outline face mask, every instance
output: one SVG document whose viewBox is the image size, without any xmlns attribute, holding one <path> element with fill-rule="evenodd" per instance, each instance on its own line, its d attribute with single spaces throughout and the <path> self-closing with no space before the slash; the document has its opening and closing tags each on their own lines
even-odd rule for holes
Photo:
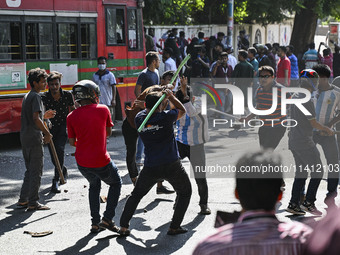
<svg viewBox="0 0 340 255">
<path fill-rule="evenodd" d="M 99 70 L 103 71 L 104 70 L 106 69 L 106 64 L 99 64 L 98 66 Z"/>
</svg>

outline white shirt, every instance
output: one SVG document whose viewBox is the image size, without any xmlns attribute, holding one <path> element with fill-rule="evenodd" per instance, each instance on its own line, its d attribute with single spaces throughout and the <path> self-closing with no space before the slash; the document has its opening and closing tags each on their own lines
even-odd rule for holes
<svg viewBox="0 0 340 255">
<path fill-rule="evenodd" d="M 172 71 L 176 72 L 177 70 L 176 62 L 170 57 L 164 62 L 164 72 L 169 71 L 169 70 Z M 177 78 L 175 86 L 174 91 L 176 91 L 178 86 L 178 80 Z"/>
<path fill-rule="evenodd" d="M 232 54 L 228 54 L 228 63 L 227 61 L 228 65 L 232 66 L 232 67 L 234 71 L 236 64 L 237 66 L 237 60 Z"/>
</svg>

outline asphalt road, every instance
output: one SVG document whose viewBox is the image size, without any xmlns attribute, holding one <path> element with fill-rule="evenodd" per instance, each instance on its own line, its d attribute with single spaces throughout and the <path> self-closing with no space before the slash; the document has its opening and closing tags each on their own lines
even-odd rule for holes
<svg viewBox="0 0 340 255">
<path fill-rule="evenodd" d="M 31 213 L 15 207 L 21 186 L 25 169 L 19 141 L 17 135 L 1 135 L 0 140 L 0 254 L 141 254 L 191 254 L 197 243 L 205 237 L 215 232 L 214 225 L 217 210 L 231 212 L 241 208 L 234 196 L 234 182 L 232 175 L 218 176 L 208 175 L 209 197 L 209 205 L 213 213 L 207 216 L 199 215 L 198 194 L 195 180 L 191 178 L 193 192 L 190 204 L 182 225 L 190 230 L 187 234 L 175 236 L 166 235 L 172 215 L 175 195 L 157 195 L 155 186 L 140 203 L 131 222 L 131 236 L 124 238 L 120 238 L 114 233 L 107 230 L 95 235 L 89 233 L 91 222 L 88 201 L 88 184 L 86 180 L 77 169 L 75 159 L 70 154 L 75 150 L 67 145 L 66 150 L 65 164 L 69 170 L 69 178 L 67 184 L 61 186 L 63 192 L 59 194 L 49 194 L 51 182 L 54 172 L 47 147 L 45 149 L 45 162 L 40 193 L 40 202 L 49 206 L 52 210 Z M 237 131 L 229 128 L 221 127 L 210 129 L 211 141 L 206 144 L 207 164 L 211 165 L 221 162 L 233 166 L 240 156 L 259 147 L 256 129 L 242 129 Z M 119 124 L 110 138 L 107 146 L 111 157 L 117 165 L 123 181 L 122 191 L 114 220 L 118 222 L 128 195 L 133 189 L 125 163 L 125 147 Z M 302 221 L 307 220 L 314 221 L 321 218 L 308 214 L 304 217 L 292 217 L 284 211 L 290 197 L 292 178 L 286 178 L 286 189 L 282 201 L 278 204 L 277 213 L 280 220 L 284 221 L 297 220 Z M 294 161 L 291 154 L 287 147 L 287 137 L 284 137 L 276 152 L 280 154 L 286 165 L 290 164 Z M 326 206 L 323 202 L 326 192 L 326 183 L 323 179 L 320 186 L 316 205 L 326 214 Z M 23 231 L 39 232 L 52 230 L 53 234 L 35 239 Z M 107 195 L 107 186 L 103 183 L 101 195 Z M 188 172 L 190 171 L 188 160 L 184 160 L 183 163 Z M 101 208 L 103 213 L 105 203 Z"/>
</svg>

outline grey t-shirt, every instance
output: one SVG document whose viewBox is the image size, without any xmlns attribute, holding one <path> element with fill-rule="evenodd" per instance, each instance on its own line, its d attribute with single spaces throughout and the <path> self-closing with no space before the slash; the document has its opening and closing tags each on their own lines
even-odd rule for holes
<svg viewBox="0 0 340 255">
<path fill-rule="evenodd" d="M 26 94 L 24 98 L 22 103 L 21 120 L 21 128 L 20 137 L 21 143 L 23 147 L 31 147 L 39 145 L 42 145 L 43 141 L 42 133 L 39 128 L 35 124 L 33 118 L 33 113 L 39 112 L 39 118 L 43 119 L 44 110 L 42 101 L 40 95 L 36 92 L 31 90 L 30 92 Z"/>
<path fill-rule="evenodd" d="M 289 137 L 289 149 L 294 150 L 305 150 L 314 147 L 315 143 L 313 141 L 313 128 L 311 124 L 310 125 L 310 120 L 315 119 L 316 114 L 315 113 L 315 108 L 312 100 L 310 100 L 302 105 L 312 114 L 310 116 L 306 116 L 299 108 L 292 104 L 291 111 L 291 118 L 297 122 L 297 126 L 290 128 Z M 293 98 L 302 98 L 305 96 L 299 93 L 294 95 Z"/>
</svg>

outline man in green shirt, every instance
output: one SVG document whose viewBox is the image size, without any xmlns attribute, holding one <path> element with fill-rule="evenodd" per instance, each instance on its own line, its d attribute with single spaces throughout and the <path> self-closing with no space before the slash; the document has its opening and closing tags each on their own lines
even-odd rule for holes
<svg viewBox="0 0 340 255">
<path fill-rule="evenodd" d="M 245 97 L 245 104 L 247 101 L 247 89 L 248 87 L 252 87 L 254 74 L 254 69 L 252 65 L 247 61 L 248 52 L 244 50 L 239 50 L 238 53 L 238 60 L 240 61 L 235 67 L 231 76 L 232 80 L 233 83 L 242 90 L 243 94 Z"/>
</svg>

